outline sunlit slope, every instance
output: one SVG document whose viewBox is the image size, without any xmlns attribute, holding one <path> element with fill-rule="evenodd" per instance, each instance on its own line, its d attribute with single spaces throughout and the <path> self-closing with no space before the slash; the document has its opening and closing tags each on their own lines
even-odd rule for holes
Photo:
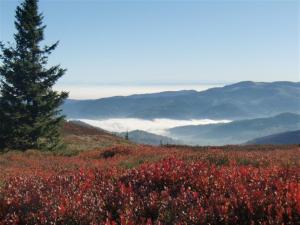
<svg viewBox="0 0 300 225">
<path fill-rule="evenodd" d="M 132 145 L 132 143 L 124 139 L 106 131 L 89 125 L 78 121 L 71 121 L 65 123 L 62 131 L 64 140 L 66 144 L 67 151 L 71 152 L 70 154 L 76 153 L 79 151 L 91 150 L 97 148 L 101 148 L 114 146 L 119 145 Z"/>
</svg>

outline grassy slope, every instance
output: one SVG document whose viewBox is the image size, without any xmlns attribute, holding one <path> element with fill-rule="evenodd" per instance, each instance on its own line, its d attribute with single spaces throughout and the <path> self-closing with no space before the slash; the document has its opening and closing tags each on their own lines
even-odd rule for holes
<svg viewBox="0 0 300 225">
<path fill-rule="evenodd" d="M 88 125 L 80 122 L 70 121 L 72 122 L 65 122 L 62 133 L 66 146 L 65 152 L 70 154 L 82 151 L 104 148 L 120 145 L 129 146 L 134 144 L 122 138 L 101 129 L 94 127 Z"/>
</svg>

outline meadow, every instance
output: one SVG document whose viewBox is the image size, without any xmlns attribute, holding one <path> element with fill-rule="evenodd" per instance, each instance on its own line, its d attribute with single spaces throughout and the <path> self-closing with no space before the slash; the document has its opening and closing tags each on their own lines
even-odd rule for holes
<svg viewBox="0 0 300 225">
<path fill-rule="evenodd" d="M 30 150 L 23 153 L 19 152 L 10 152 L 0 155 L 0 224 L 160 224 L 299 224 L 300 218 L 300 149 L 298 145 L 284 146 L 240 146 L 206 147 L 171 146 L 153 147 L 149 146 L 117 144 L 109 147 L 100 147 L 87 151 L 82 151 L 72 156 L 67 156 Z"/>
</svg>

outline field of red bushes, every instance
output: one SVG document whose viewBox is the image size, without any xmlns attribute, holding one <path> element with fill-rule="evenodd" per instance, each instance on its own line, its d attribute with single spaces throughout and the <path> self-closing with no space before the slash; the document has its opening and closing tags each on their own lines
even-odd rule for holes
<svg viewBox="0 0 300 225">
<path fill-rule="evenodd" d="M 0 155 L 0 224 L 135 224 L 271 224 L 300 224 L 300 146 L 234 146 L 198 148 L 170 146 L 166 147 L 132 146 L 118 146 L 109 148 L 91 150 L 69 157 L 43 153 L 31 150 L 24 153 L 10 152 Z"/>
</svg>

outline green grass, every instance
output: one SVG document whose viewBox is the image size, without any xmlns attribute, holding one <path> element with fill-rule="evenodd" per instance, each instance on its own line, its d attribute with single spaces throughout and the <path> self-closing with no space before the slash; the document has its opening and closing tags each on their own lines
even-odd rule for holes
<svg viewBox="0 0 300 225">
<path fill-rule="evenodd" d="M 252 160 L 244 158 L 238 158 L 237 160 L 237 164 L 240 165 L 244 166 L 248 166 L 250 165 L 255 167 L 259 167 L 260 165 L 259 161 L 255 160 L 252 159 Z"/>
<path fill-rule="evenodd" d="M 207 158 L 207 159 L 210 164 L 214 164 L 218 166 L 229 165 L 229 160 L 227 156 L 219 156 L 209 155 Z"/>
<path fill-rule="evenodd" d="M 123 161 L 118 165 L 122 168 L 126 169 L 130 169 L 135 168 L 141 165 L 142 164 L 152 162 L 156 162 L 161 160 L 162 158 L 161 156 L 157 155 L 151 155 L 149 156 L 145 156 L 142 158 L 130 158 L 127 160 Z"/>
</svg>

